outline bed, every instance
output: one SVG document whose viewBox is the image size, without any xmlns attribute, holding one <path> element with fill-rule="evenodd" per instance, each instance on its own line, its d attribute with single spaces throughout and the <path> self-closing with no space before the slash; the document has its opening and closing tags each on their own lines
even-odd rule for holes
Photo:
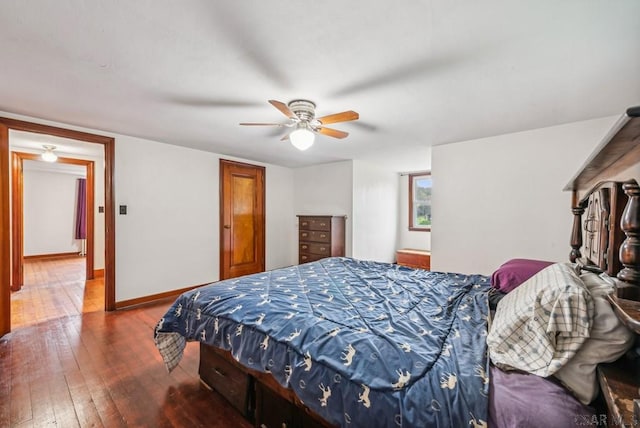
<svg viewBox="0 0 640 428">
<path fill-rule="evenodd" d="M 281 385 L 292 389 L 300 401 L 329 423 L 344 426 L 357 420 L 357 426 L 442 426 L 450 421 L 467 426 L 472 418 L 486 421 L 488 389 L 486 372 L 488 368 L 486 350 L 488 277 L 437 273 L 390 264 L 337 257 L 224 281 L 183 294 L 164 318 L 156 336 L 162 337 L 168 326 L 171 331 L 164 342 L 178 356 L 185 340 L 196 340 L 229 351 L 234 360 L 255 371 L 268 371 Z M 425 409 L 423 398 L 425 389 L 429 391 L 430 402 Z M 170 371 L 175 363 L 169 362 Z"/>
<path fill-rule="evenodd" d="M 258 427 L 305 426 L 311 427 L 542 426 L 582 426 L 614 421 L 632 423 L 635 392 L 606 384 L 621 381 L 611 373 L 635 364 L 623 355 L 634 349 L 634 311 L 637 285 L 640 281 L 640 245 L 635 237 L 640 230 L 640 193 L 636 181 L 603 183 L 577 197 L 583 187 L 581 171 L 592 170 L 593 158 L 603 165 L 601 154 L 620 146 L 620 133 L 639 130 L 636 121 L 640 109 L 629 109 L 625 120 L 574 179 L 574 219 L 569 262 L 523 261 L 532 274 L 502 288 L 499 280 L 523 269 L 513 260 L 497 269 L 492 277 L 427 271 L 391 264 L 337 257 L 218 282 L 183 293 L 157 324 L 153 337 L 169 371 L 178 365 L 187 340 L 201 342 L 200 375 L 204 382 L 227 397 L 232 405 Z M 534 300 L 538 311 L 530 318 L 515 308 Z M 616 315 L 602 321 L 607 310 Z M 614 255 L 622 247 L 620 262 Z M 617 361 L 606 367 L 602 361 Z M 571 364 L 582 357 L 582 364 Z"/>
</svg>

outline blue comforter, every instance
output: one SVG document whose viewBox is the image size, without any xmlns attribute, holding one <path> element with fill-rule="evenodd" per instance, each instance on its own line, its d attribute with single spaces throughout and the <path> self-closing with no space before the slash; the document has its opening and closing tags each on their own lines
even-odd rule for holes
<svg viewBox="0 0 640 428">
<path fill-rule="evenodd" d="M 178 364 L 186 341 L 196 340 L 231 351 L 233 357 L 247 367 L 272 374 L 279 383 L 293 390 L 308 407 L 333 424 L 354 427 L 418 427 L 483 426 L 487 420 L 488 398 L 488 363 L 486 345 L 489 280 L 483 276 L 432 272 L 395 265 L 344 258 L 329 258 L 320 261 L 222 281 L 187 292 L 180 296 L 157 325 L 154 338 L 169 371 Z"/>
</svg>

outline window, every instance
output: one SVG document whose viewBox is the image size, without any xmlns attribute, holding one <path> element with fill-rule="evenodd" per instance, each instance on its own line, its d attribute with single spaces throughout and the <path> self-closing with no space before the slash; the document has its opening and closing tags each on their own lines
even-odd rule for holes
<svg viewBox="0 0 640 428">
<path fill-rule="evenodd" d="M 431 198 L 432 180 L 430 172 L 409 174 L 409 230 L 416 231 L 431 231 Z"/>
</svg>

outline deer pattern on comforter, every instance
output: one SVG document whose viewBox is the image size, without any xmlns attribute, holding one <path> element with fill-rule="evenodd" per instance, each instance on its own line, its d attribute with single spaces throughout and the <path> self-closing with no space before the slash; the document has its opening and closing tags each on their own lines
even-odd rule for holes
<svg viewBox="0 0 640 428">
<path fill-rule="evenodd" d="M 181 294 L 155 328 L 155 341 L 169 371 L 179 363 L 186 341 L 198 341 L 230 351 L 233 358 L 252 369 L 270 373 L 281 385 L 293 389 L 302 402 L 329 422 L 339 426 L 395 427 L 486 426 L 488 406 L 488 363 L 486 346 L 489 280 L 485 276 L 432 272 L 390 264 L 343 258 L 329 258 L 314 262 L 218 282 Z"/>
</svg>

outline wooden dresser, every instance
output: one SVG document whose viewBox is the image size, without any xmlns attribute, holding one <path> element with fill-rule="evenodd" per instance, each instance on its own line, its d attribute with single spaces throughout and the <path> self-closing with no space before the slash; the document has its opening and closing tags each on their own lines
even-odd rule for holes
<svg viewBox="0 0 640 428">
<path fill-rule="evenodd" d="M 298 215 L 299 229 L 299 262 L 300 264 L 319 260 L 326 257 L 345 256 L 345 228 L 346 216 L 310 215 Z"/>
</svg>

